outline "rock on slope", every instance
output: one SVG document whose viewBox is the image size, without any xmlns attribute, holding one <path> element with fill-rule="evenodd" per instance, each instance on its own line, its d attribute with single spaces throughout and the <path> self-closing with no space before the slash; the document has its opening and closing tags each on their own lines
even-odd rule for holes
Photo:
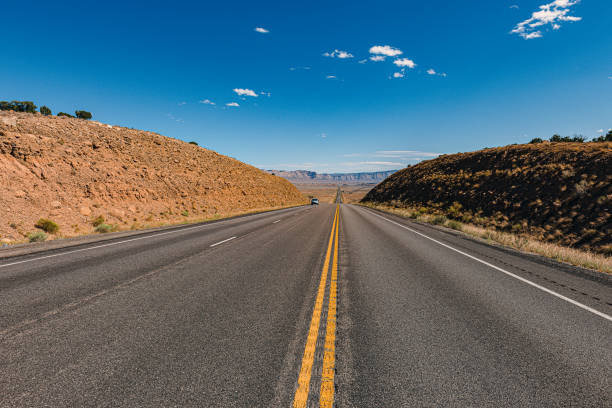
<svg viewBox="0 0 612 408">
<path fill-rule="evenodd" d="M 305 199 L 294 186 L 282 178 L 273 176 L 246 164 L 203 148 L 153 133 L 63 117 L 47 117 L 37 114 L 0 112 L 0 239 L 21 240 L 28 233 L 34 231 L 34 224 L 40 217 L 52 219 L 60 225 L 60 232 L 64 237 L 92 232 L 91 219 L 99 215 L 123 229 L 206 218 L 274 207 L 302 204 Z"/>
<path fill-rule="evenodd" d="M 409 167 L 396 173 L 378 185 L 367 194 L 362 201 L 374 203 L 417 208 L 422 206 L 458 219 L 503 230 L 528 233 L 542 240 L 612 254 L 612 143 L 544 143 L 529 145 L 518 145 L 481 150 L 476 152 L 447 155 Z"/>
</svg>

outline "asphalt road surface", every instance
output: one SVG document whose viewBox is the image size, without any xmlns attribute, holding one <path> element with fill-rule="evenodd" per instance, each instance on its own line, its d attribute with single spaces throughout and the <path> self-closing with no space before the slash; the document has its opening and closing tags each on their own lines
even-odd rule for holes
<svg viewBox="0 0 612 408">
<path fill-rule="evenodd" d="M 27 255 L 0 258 L 0 406 L 7 407 L 421 407 L 612 406 L 612 280 L 530 256 L 489 246 L 442 230 L 356 206 L 323 204 L 249 216 L 210 224 L 195 225 Z"/>
</svg>

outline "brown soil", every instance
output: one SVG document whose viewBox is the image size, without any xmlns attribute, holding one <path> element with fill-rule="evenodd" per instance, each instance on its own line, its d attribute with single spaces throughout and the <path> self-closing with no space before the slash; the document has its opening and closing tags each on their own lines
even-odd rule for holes
<svg viewBox="0 0 612 408">
<path fill-rule="evenodd" d="M 0 114 L 0 241 L 7 242 L 23 241 L 28 233 L 35 231 L 34 224 L 41 218 L 49 218 L 61 226 L 58 236 L 72 236 L 93 232 L 92 220 L 100 215 L 118 229 L 130 229 L 213 218 L 253 211 L 301 204 L 305 203 L 305 197 L 288 181 L 212 151 L 155 133 L 113 126 L 85 120 L 6 111 Z"/>
<path fill-rule="evenodd" d="M 403 208 L 416 208 L 423 212 L 444 214 L 450 218 L 507 231 L 529 234 L 540 240 L 577 248 L 612 254 L 612 143 L 545 143 L 530 145 L 516 145 L 444 156 L 409 167 L 394 174 L 371 190 L 362 201 L 374 204 L 383 204 Z"/>
</svg>

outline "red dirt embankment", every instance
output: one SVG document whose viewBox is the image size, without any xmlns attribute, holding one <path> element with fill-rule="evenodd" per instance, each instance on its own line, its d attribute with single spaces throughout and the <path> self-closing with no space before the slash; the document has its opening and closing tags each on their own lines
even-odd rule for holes
<svg viewBox="0 0 612 408">
<path fill-rule="evenodd" d="M 371 203 L 418 209 L 423 212 L 438 213 L 464 222 L 532 236 L 539 240 L 612 255 L 612 143 L 543 143 L 530 145 L 516 145 L 442 156 L 398 171 L 370 191 L 362 201 Z"/>
<path fill-rule="evenodd" d="M 112 126 L 91 121 L 26 113 L 0 112 L 0 240 L 7 242 L 24 240 L 28 233 L 35 231 L 34 224 L 41 218 L 48 218 L 60 225 L 59 236 L 71 236 L 93 232 L 92 219 L 101 215 L 106 221 L 120 229 L 138 228 L 218 217 L 252 211 L 305 203 L 305 197 L 291 184 L 285 180 L 213 151 L 154 133 Z"/>
</svg>

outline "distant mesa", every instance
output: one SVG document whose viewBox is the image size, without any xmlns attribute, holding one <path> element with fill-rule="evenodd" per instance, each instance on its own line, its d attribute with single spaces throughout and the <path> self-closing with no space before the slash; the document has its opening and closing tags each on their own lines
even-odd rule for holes
<svg viewBox="0 0 612 408">
<path fill-rule="evenodd" d="M 267 172 L 283 178 L 295 184 L 327 184 L 331 183 L 340 184 L 377 184 L 399 170 L 394 170 L 374 172 L 340 173 L 317 173 L 313 171 L 301 170 L 288 171 L 284 170 L 265 170 Z"/>
</svg>

